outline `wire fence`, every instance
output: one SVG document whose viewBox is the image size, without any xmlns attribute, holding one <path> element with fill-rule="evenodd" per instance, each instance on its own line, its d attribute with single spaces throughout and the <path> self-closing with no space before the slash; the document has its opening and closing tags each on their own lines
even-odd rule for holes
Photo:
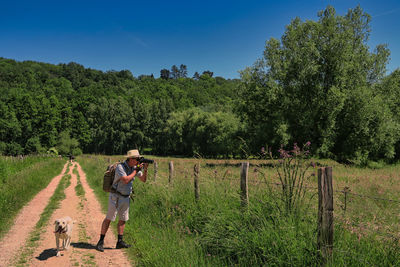
<svg viewBox="0 0 400 267">
<path fill-rule="evenodd" d="M 340 193 L 348 197 L 352 196 L 356 196 L 362 198 L 384 201 L 392 202 L 396 203 L 400 203 L 400 200 L 380 197 L 372 196 L 364 194 L 356 193 L 352 192 L 349 187 L 346 187 L 342 190 L 332 190 L 336 193 Z M 229 172 L 233 174 L 232 168 L 239 168 L 241 163 L 222 163 L 218 164 L 214 163 L 205 163 L 204 165 L 209 168 L 214 168 L 222 166 L 230 167 Z M 268 181 L 264 178 L 263 180 L 248 179 L 248 182 L 255 185 L 264 184 L 279 186 L 282 186 L 283 184 L 278 182 Z M 194 177 L 193 168 L 187 168 L 184 166 L 184 170 L 178 169 L 174 171 L 180 174 L 186 179 Z M 225 174 L 221 176 L 214 174 L 214 179 L 218 179 L 221 181 L 227 181 L 240 182 L 240 177 L 238 176 L 235 178 L 227 177 L 226 171 Z M 274 163 L 268 162 L 266 163 L 262 163 L 250 164 L 250 166 L 261 168 L 265 167 L 272 168 L 275 166 Z M 314 186 L 303 186 L 303 188 L 314 190 L 318 190 L 318 187 Z M 106 157 L 103 161 L 107 163 L 113 162 L 111 159 Z M 158 178 L 168 178 L 169 174 L 168 173 L 163 176 L 158 175 Z M 320 163 L 316 163 L 317 166 L 324 166 Z M 93 157 L 100 161 L 102 160 L 98 157 Z"/>
<path fill-rule="evenodd" d="M 379 240 L 387 241 L 400 240 L 400 227 L 397 222 L 400 218 L 398 214 L 400 200 L 393 198 L 376 196 L 358 192 L 353 192 L 348 186 L 341 189 L 333 189 L 335 223 L 340 224 L 341 226 L 360 238 L 367 235 L 374 236 Z M 220 197 L 222 197 L 230 192 L 237 193 L 240 189 L 241 180 L 239 167 L 241 165 L 229 166 L 229 164 L 219 166 L 216 164 L 200 168 L 199 182 L 197 186 L 201 187 L 208 183 L 219 183 L 226 184 L 224 190 Z M 176 182 L 188 183 L 189 186 L 193 186 L 194 172 L 194 166 L 197 161 L 188 161 L 181 163 L 175 165 L 173 180 L 169 180 L 171 176 L 168 169 L 168 160 L 158 162 L 164 167 L 149 172 L 151 182 L 151 176 L 156 174 L 158 180 L 153 182 L 159 186 L 164 186 L 168 188 L 173 187 Z M 278 181 L 274 181 L 270 176 L 268 180 L 265 175 L 259 170 L 263 168 L 269 168 L 273 165 L 269 163 L 264 165 L 252 165 L 256 167 L 247 180 L 250 192 L 250 201 L 262 203 L 266 200 L 264 197 L 269 191 L 264 190 L 264 186 L 278 189 L 285 185 Z M 318 194 L 318 187 L 313 185 L 315 179 L 308 184 L 303 185 L 302 188 L 308 191 L 310 199 L 315 199 Z M 311 207 L 312 212 L 317 211 L 316 200 Z M 351 253 L 353 252 L 336 250 L 335 253 Z M 192 187 L 194 191 L 193 195 L 195 198 L 196 190 Z M 366 262 L 360 258 L 360 263 Z M 201 194 L 207 194 L 207 192 L 201 192 Z M 109 159 L 105 162 L 111 162 Z"/>
</svg>

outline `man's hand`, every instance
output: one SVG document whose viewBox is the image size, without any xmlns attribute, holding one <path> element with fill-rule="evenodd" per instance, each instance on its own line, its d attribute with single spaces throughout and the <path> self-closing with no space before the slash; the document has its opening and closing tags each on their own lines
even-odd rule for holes
<svg viewBox="0 0 400 267">
<path fill-rule="evenodd" d="M 135 168 L 137 172 L 142 170 L 144 166 L 144 163 L 141 163 L 137 165 L 136 164 Z"/>
<path fill-rule="evenodd" d="M 141 164 L 140 164 L 142 168 L 143 172 L 141 176 L 139 176 L 139 178 L 142 182 L 146 182 L 147 178 L 147 169 L 149 164 L 147 163 L 143 163 Z"/>
</svg>

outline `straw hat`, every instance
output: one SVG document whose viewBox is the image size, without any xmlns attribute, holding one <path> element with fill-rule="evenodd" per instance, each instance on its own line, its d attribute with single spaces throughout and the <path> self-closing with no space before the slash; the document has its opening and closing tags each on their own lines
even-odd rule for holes
<svg viewBox="0 0 400 267">
<path fill-rule="evenodd" d="M 123 157 L 127 158 L 139 158 L 140 156 L 139 151 L 136 149 L 132 150 L 130 150 L 128 151 L 126 156 Z"/>
</svg>

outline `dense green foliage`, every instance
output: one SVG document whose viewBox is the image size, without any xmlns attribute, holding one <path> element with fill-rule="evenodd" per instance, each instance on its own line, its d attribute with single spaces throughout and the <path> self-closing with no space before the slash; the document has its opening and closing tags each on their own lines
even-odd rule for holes
<svg viewBox="0 0 400 267">
<path fill-rule="evenodd" d="M 248 132 L 251 136 L 249 140 L 254 148 L 267 144 L 278 147 L 293 142 L 304 143 L 311 141 L 313 150 L 322 157 L 332 157 L 342 160 L 357 160 L 359 164 L 368 159 L 389 158 L 395 157 L 395 147 L 399 145 L 399 115 L 396 97 L 400 90 L 397 71 L 384 79 L 389 52 L 385 45 L 378 45 L 374 52 L 370 52 L 367 43 L 370 32 L 370 16 L 359 7 L 349 10 L 345 16 L 337 16 L 333 7 L 330 7 L 319 13 L 319 21 L 301 21 L 298 17 L 290 23 L 280 41 L 273 38 L 267 41 L 263 57 L 254 66 L 243 71 L 241 76 L 244 82 L 242 97 L 245 101 L 240 104 L 239 111 L 243 119 L 249 122 Z"/>
<path fill-rule="evenodd" d="M 77 63 L 54 65 L 28 61 L 22 62 L 0 58 L 0 152 L 9 155 L 46 152 L 49 148 L 54 147 L 62 154 L 86 152 L 114 154 L 122 154 L 134 147 L 142 148 L 147 147 L 153 148 L 153 153 L 180 153 L 181 149 L 174 150 L 164 146 L 164 129 L 172 112 L 180 112 L 195 107 L 208 112 L 215 112 L 210 116 L 229 117 L 235 120 L 231 107 L 239 80 L 228 80 L 205 73 L 196 79 L 185 78 L 185 73 L 177 75 L 174 79 L 154 78 L 150 76 L 133 77 L 129 71 L 110 71 L 105 73 L 97 70 L 87 69 Z M 215 136 L 226 127 L 217 125 L 213 126 L 216 132 L 210 134 Z M 170 135 L 169 144 L 179 137 Z M 185 153 L 191 154 L 192 150 Z"/>
<path fill-rule="evenodd" d="M 167 121 L 163 137 L 167 141 L 164 145 L 167 153 L 177 153 L 180 155 L 191 155 L 195 154 L 206 155 L 216 157 L 220 155 L 227 157 L 233 152 L 237 154 L 241 151 L 238 150 L 240 144 L 237 136 L 240 130 L 240 121 L 234 114 L 225 112 L 205 112 L 198 108 L 193 108 L 187 110 L 171 113 L 170 117 Z"/>
<path fill-rule="evenodd" d="M 367 44 L 371 30 L 370 25 L 371 17 L 359 7 L 349 10 L 345 16 L 337 15 L 333 7 L 329 6 L 321 12 L 317 21 L 295 19 L 289 24 L 280 40 L 272 38 L 266 42 L 264 56 L 254 64 L 241 72 L 241 80 L 227 80 L 221 77 L 213 77 L 213 72 L 207 70 L 188 79 L 186 65 L 172 66 L 171 70 L 162 69 L 157 79 L 152 75 L 142 75 L 136 78 L 128 70 L 104 72 L 86 68 L 76 63 L 54 65 L 29 61 L 19 62 L 9 59 L 0 58 L 0 153 L 7 155 L 42 153 L 54 148 L 61 154 L 99 153 L 112 154 L 122 154 L 133 148 L 145 149 L 152 154 L 218 157 L 245 157 L 259 153 L 262 147 L 277 147 L 294 143 L 303 144 L 311 140 L 311 149 L 316 155 L 365 165 L 370 160 L 388 160 L 400 158 L 400 74 L 399 69 L 386 76 L 386 67 L 390 53 L 386 45 L 378 45 L 372 52 Z"/>
</svg>

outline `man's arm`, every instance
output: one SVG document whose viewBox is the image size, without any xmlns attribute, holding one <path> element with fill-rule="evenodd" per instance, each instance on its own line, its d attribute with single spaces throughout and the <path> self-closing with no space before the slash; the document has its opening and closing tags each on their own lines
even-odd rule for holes
<svg viewBox="0 0 400 267">
<path fill-rule="evenodd" d="M 120 182 L 121 180 L 124 184 L 128 184 L 132 179 L 134 179 L 135 176 L 138 171 L 138 170 L 135 169 L 131 174 L 126 176 L 121 176 L 120 178 Z"/>
<path fill-rule="evenodd" d="M 120 181 L 121 181 L 125 184 L 128 184 L 135 176 L 139 170 L 135 169 L 130 175 L 125 176 L 121 176 Z M 143 170 L 143 174 L 140 176 L 137 177 L 143 182 L 146 182 L 147 178 L 147 171 L 148 163 L 140 164 L 140 165 Z"/>
</svg>

